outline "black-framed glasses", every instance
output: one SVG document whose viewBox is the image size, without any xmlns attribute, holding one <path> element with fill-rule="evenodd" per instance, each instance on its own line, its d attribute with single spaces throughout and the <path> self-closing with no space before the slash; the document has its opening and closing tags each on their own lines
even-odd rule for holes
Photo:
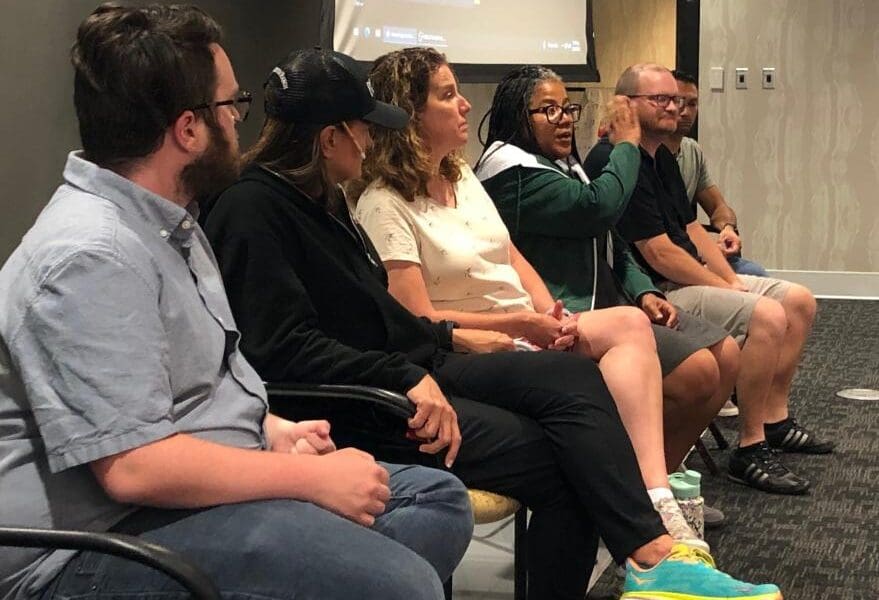
<svg viewBox="0 0 879 600">
<path fill-rule="evenodd" d="M 661 108 L 666 108 L 673 101 L 677 108 L 682 108 L 686 102 L 686 98 L 682 96 L 675 96 L 663 94 L 633 94 L 626 96 L 630 98 L 645 98 L 656 105 Z"/>
<path fill-rule="evenodd" d="M 552 124 L 556 124 L 560 122 L 563 114 L 568 115 L 575 124 L 580 118 L 582 110 L 582 105 L 573 103 L 562 106 L 555 104 L 551 104 L 528 110 L 528 114 L 531 115 L 538 113 L 543 113 L 546 117 L 547 121 Z"/>
<path fill-rule="evenodd" d="M 233 99 L 199 104 L 187 110 L 193 110 L 208 109 L 223 106 L 232 106 L 237 114 L 237 118 L 239 122 L 245 122 L 249 113 L 253 99 L 251 92 L 244 90 L 240 90 L 237 96 Z"/>
</svg>

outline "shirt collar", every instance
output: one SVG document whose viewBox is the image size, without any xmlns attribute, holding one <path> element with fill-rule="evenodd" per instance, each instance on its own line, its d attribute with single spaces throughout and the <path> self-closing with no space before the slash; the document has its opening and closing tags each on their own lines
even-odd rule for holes
<svg viewBox="0 0 879 600">
<path fill-rule="evenodd" d="M 69 153 L 64 172 L 64 180 L 70 185 L 111 201 L 123 211 L 134 215 L 161 238 L 182 243 L 189 240 L 195 228 L 198 208 L 195 202 L 184 208 L 140 186 L 128 179 L 110 170 L 99 166 L 85 159 L 81 150 Z"/>
</svg>

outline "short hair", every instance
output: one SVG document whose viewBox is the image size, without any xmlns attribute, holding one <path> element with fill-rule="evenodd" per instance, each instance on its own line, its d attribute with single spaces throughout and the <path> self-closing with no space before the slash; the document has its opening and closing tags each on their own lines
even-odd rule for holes
<svg viewBox="0 0 879 600">
<path fill-rule="evenodd" d="M 688 72 L 681 70 L 676 69 L 672 71 L 672 74 L 676 81 L 677 81 L 693 85 L 698 87 L 698 83 L 696 78 Z"/>
<path fill-rule="evenodd" d="M 630 95 L 637 94 L 641 73 L 648 71 L 661 72 L 668 72 L 669 70 L 664 66 L 654 63 L 638 63 L 625 69 L 619 78 L 616 85 L 615 92 L 616 95 Z"/>
<path fill-rule="evenodd" d="M 405 128 L 398 130 L 376 127 L 372 128 L 373 146 L 363 164 L 363 178 L 348 188 L 355 199 L 372 180 L 381 179 L 383 184 L 392 188 L 408 201 L 413 201 L 417 195 L 426 195 L 426 186 L 431 177 L 430 150 L 419 134 L 417 113 L 424 109 L 430 92 L 430 77 L 443 66 L 449 66 L 445 55 L 430 47 L 414 47 L 391 52 L 380 57 L 375 61 L 369 76 L 375 99 L 400 107 L 410 115 L 410 121 Z M 440 174 L 451 183 L 461 180 L 461 168 L 465 163 L 459 150 L 441 159 Z"/>
<path fill-rule="evenodd" d="M 70 54 L 74 71 L 74 102 L 78 119 L 82 146 L 87 159 L 105 167 L 123 167 L 154 152 L 160 145 L 165 131 L 184 110 L 212 101 L 216 88 L 215 60 L 210 45 L 221 41 L 222 30 L 214 20 L 200 9 L 193 6 L 163 5 L 154 4 L 140 7 L 123 7 L 113 2 L 98 6 L 80 25 Z M 214 124 L 212 111 L 204 111 L 205 121 Z"/>
<path fill-rule="evenodd" d="M 487 138 L 484 145 L 485 149 L 497 141 L 512 144 L 528 152 L 536 154 L 541 153 L 533 132 L 528 111 L 534 91 L 539 84 L 545 81 L 562 81 L 559 75 L 549 68 L 537 65 L 526 65 L 515 69 L 506 75 L 498 85 L 495 91 L 490 109 L 486 116 L 489 120 Z"/>
</svg>

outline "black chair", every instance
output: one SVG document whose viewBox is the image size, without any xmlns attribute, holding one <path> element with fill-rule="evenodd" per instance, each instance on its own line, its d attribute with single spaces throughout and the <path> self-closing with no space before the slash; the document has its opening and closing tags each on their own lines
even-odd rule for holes
<svg viewBox="0 0 879 600">
<path fill-rule="evenodd" d="M 164 547 L 143 540 L 133 536 L 113 533 L 101 533 L 82 531 L 68 531 L 2 526 L 0 530 L 0 546 L 13 547 L 44 548 L 99 552 L 117 556 L 138 562 L 164 573 L 181 584 L 197 600 L 221 600 L 220 595 L 214 584 L 204 572 L 181 555 Z"/>
<path fill-rule="evenodd" d="M 405 439 L 406 421 L 415 414 L 415 407 L 404 395 L 375 387 L 352 385 L 303 384 L 284 382 L 266 382 L 270 408 L 274 414 L 290 420 L 325 419 L 330 422 L 334 440 L 341 447 L 352 445 L 381 456 L 392 462 L 415 463 L 431 466 L 438 466 L 436 458 L 417 452 L 418 443 Z M 511 498 L 471 488 L 469 492 L 474 512 L 474 520 L 478 523 L 490 523 L 515 515 L 514 552 L 514 600 L 527 600 L 527 574 L 525 541 L 527 533 L 527 509 Z M 388 439 L 387 431 L 397 432 L 399 441 L 382 441 L 374 434 L 378 429 L 386 433 L 381 438 Z M 452 578 L 445 583 L 446 598 L 451 598 Z"/>
</svg>

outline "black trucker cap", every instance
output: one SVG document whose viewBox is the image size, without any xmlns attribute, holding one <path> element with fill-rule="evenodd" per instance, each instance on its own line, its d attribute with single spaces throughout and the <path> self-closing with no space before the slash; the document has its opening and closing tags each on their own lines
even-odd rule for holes
<svg viewBox="0 0 879 600">
<path fill-rule="evenodd" d="M 342 53 L 318 48 L 293 51 L 272 70 L 264 86 L 266 92 L 272 89 L 272 94 L 266 93 L 265 104 L 266 114 L 286 122 L 300 122 L 327 125 L 358 119 L 391 129 L 402 129 L 408 122 L 409 116 L 403 109 L 375 100 L 366 73 L 354 59 Z"/>
</svg>

